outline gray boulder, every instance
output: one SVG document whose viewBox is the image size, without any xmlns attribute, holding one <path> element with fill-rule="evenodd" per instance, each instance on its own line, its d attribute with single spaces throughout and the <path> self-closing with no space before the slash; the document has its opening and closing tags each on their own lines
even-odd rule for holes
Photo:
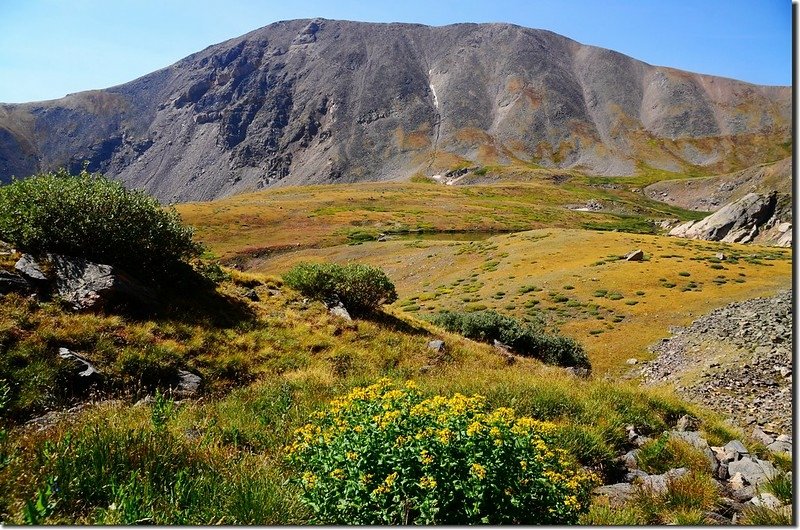
<svg viewBox="0 0 800 530">
<path fill-rule="evenodd" d="M 202 378 L 198 375 L 185 370 L 178 370 L 178 383 L 176 389 L 177 394 L 185 396 L 190 396 L 197 393 L 202 382 Z"/>
<path fill-rule="evenodd" d="M 644 257 L 644 253 L 641 249 L 637 249 L 637 250 L 632 251 L 625 255 L 625 260 L 628 261 L 642 261 Z"/>
<path fill-rule="evenodd" d="M 760 428 L 756 426 L 753 430 L 752 436 L 758 441 L 767 446 L 775 441 L 775 439 L 767 434 Z"/>
<path fill-rule="evenodd" d="M 650 475 L 641 479 L 640 486 L 644 489 L 651 491 L 656 494 L 662 494 L 666 492 L 671 481 L 679 478 L 688 472 L 688 468 L 675 468 L 677 469 L 672 469 L 660 475 Z"/>
<path fill-rule="evenodd" d="M 95 263 L 82 258 L 47 253 L 41 260 L 25 253 L 14 267 L 25 277 L 40 284 L 47 283 L 52 295 L 65 301 L 76 311 L 101 308 L 113 303 L 120 303 L 142 307 L 148 307 L 156 304 L 156 298 L 152 292 L 122 271 L 109 265 Z"/>
<path fill-rule="evenodd" d="M 445 342 L 442 340 L 432 340 L 428 342 L 428 348 L 433 351 L 439 353 L 444 351 L 445 347 Z"/>
<path fill-rule="evenodd" d="M 756 486 L 770 479 L 775 476 L 777 472 L 771 462 L 753 457 L 744 457 L 739 460 L 728 463 L 729 474 L 734 478 L 738 472 L 744 480 L 749 484 Z"/>
<path fill-rule="evenodd" d="M 730 460 L 737 460 L 743 456 L 749 455 L 749 452 L 742 442 L 738 440 L 732 440 L 723 447 L 727 452 L 732 454 L 733 456 Z"/>
<path fill-rule="evenodd" d="M 629 483 L 619 483 L 615 484 L 601 486 L 593 490 L 593 495 L 600 497 L 604 497 L 607 501 L 609 506 L 613 508 L 623 506 L 631 500 L 634 494 L 634 487 Z"/>
<path fill-rule="evenodd" d="M 338 302 L 337 304 L 329 308 L 329 314 L 333 315 L 343 319 L 349 322 L 352 322 L 352 317 L 342 303 Z"/>
<path fill-rule="evenodd" d="M 36 282 L 45 282 L 49 279 L 42 269 L 41 265 L 36 260 L 34 257 L 28 254 L 23 254 L 20 259 L 15 263 L 15 268 L 21 275 L 30 280 Z"/>
<path fill-rule="evenodd" d="M 782 502 L 775 496 L 773 494 L 764 492 L 759 494 L 748 501 L 753 505 L 774 509 L 778 508 L 782 506 Z"/>
<path fill-rule="evenodd" d="M 112 302 L 132 303 L 138 306 L 147 306 L 155 304 L 155 297 L 151 291 L 120 270 L 109 265 L 99 264 L 80 258 L 49 254 L 48 258 L 55 276 L 55 293 L 58 297 L 71 304 L 73 308 L 78 311 L 102 308 Z"/>
<path fill-rule="evenodd" d="M 778 197 L 776 193 L 764 194 L 749 193 L 740 199 L 726 205 L 700 221 L 690 221 L 677 226 L 669 232 L 670 236 L 735 243 L 748 243 L 753 241 L 760 231 L 772 217 L 775 212 Z"/>
<path fill-rule="evenodd" d="M 4 270 L 0 270 L 0 294 L 5 294 L 11 292 L 19 292 L 23 293 L 31 290 L 31 284 L 21 275 Z"/>
<path fill-rule="evenodd" d="M 669 431 L 669 437 L 682 440 L 702 451 L 709 463 L 709 467 L 712 474 L 716 474 L 718 472 L 719 462 L 706 440 L 696 431 Z"/>
<path fill-rule="evenodd" d="M 579 378 L 587 378 L 591 375 L 591 371 L 589 369 L 580 367 L 565 367 L 565 372 Z"/>
</svg>

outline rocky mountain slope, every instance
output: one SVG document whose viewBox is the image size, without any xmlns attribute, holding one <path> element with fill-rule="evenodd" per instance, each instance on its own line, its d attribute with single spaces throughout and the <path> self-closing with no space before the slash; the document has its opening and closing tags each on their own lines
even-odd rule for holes
<svg viewBox="0 0 800 530">
<path fill-rule="evenodd" d="M 739 199 L 750 193 L 762 193 L 776 191 L 781 195 L 780 206 L 787 220 L 791 220 L 792 166 L 792 158 L 788 157 L 774 163 L 757 165 L 737 172 L 709 177 L 660 181 L 645 187 L 644 192 L 649 198 L 691 210 L 714 212 L 726 204 Z"/>
<path fill-rule="evenodd" d="M 787 289 L 770 298 L 759 298 L 734 303 L 714 311 L 698 319 L 686 328 L 673 329 L 673 337 L 664 339 L 652 348 L 659 357 L 646 365 L 641 371 L 646 381 L 656 383 L 668 382 L 675 385 L 678 391 L 689 399 L 726 414 L 735 422 L 750 429 L 758 428 L 769 435 L 792 434 L 792 293 Z M 758 434 L 766 443 L 768 438 Z"/>
<path fill-rule="evenodd" d="M 60 166 L 77 167 L 88 160 L 90 170 L 100 170 L 167 201 L 210 199 L 273 185 L 405 179 L 419 171 L 432 176 L 461 166 L 520 165 L 526 167 L 573 168 L 599 175 L 629 175 L 649 168 L 718 174 L 788 157 L 790 148 L 791 88 L 762 86 L 649 65 L 613 51 L 587 46 L 550 32 L 505 24 L 461 24 L 439 27 L 405 24 L 377 24 L 316 19 L 283 21 L 207 48 L 173 65 L 120 86 L 70 95 L 55 101 L 0 106 L 0 176 L 2 180 Z"/>
</svg>

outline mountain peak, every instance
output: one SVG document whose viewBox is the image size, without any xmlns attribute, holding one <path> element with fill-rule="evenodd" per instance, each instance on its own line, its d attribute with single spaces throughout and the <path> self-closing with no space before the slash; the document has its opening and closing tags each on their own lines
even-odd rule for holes
<svg viewBox="0 0 800 530">
<path fill-rule="evenodd" d="M 413 174 L 440 175 L 457 168 L 475 166 L 568 169 L 601 175 L 630 175 L 644 168 L 701 173 L 732 171 L 789 155 L 791 88 L 762 86 L 649 65 L 613 51 L 581 44 L 552 32 L 503 23 L 432 26 L 400 23 L 366 23 L 315 18 L 277 22 L 197 52 L 164 69 L 116 87 L 71 95 L 59 100 L 0 107 L 0 178 L 5 180 L 60 166 L 79 168 L 83 162 L 167 201 L 208 199 L 275 185 L 409 179 Z M 766 144 L 787 146 L 780 154 Z"/>
</svg>

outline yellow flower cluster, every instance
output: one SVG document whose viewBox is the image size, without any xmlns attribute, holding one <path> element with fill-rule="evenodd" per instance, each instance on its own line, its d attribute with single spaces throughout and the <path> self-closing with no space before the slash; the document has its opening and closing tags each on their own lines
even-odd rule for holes
<svg viewBox="0 0 800 530">
<path fill-rule="evenodd" d="M 303 473 L 302 478 L 303 484 L 309 489 L 314 487 L 316 483 L 316 476 L 311 471 L 307 471 Z"/>
<path fill-rule="evenodd" d="M 428 476 L 424 476 L 419 482 L 419 486 L 423 489 L 434 489 L 437 485 L 436 480 L 432 477 Z"/>
<path fill-rule="evenodd" d="M 433 457 L 427 450 L 423 449 L 420 454 L 420 460 L 422 463 L 426 465 L 430 464 L 434 461 Z"/>
<path fill-rule="evenodd" d="M 480 464 L 474 462 L 471 466 L 470 473 L 475 476 L 481 481 L 486 475 L 486 468 Z"/>
<path fill-rule="evenodd" d="M 399 454 L 410 447 L 418 457 L 406 473 L 405 468 L 396 468 L 409 480 L 417 481 L 418 487 L 432 495 L 446 491 L 450 484 L 439 473 L 449 465 L 453 447 L 464 447 L 473 452 L 460 466 L 473 480 L 488 484 L 487 477 L 504 476 L 498 460 L 506 452 L 492 448 L 508 443 L 521 444 L 516 461 L 520 467 L 507 477 L 514 482 L 498 484 L 507 496 L 519 496 L 523 499 L 541 485 L 542 478 L 556 487 L 561 508 L 578 510 L 591 482 L 596 482 L 596 477 L 576 467 L 564 449 L 550 447 L 550 441 L 558 429 L 553 423 L 540 421 L 529 417 L 517 417 L 512 408 L 499 408 L 488 412 L 485 397 L 456 394 L 451 397 L 439 396 L 424 399 L 412 380 L 401 386 L 395 385 L 388 379 L 382 379 L 373 385 L 354 389 L 342 398 L 333 400 L 328 411 L 314 414 L 315 422 L 297 429 L 294 442 L 286 449 L 295 462 L 304 462 L 307 455 L 301 451 L 314 450 L 325 460 L 327 452 L 335 451 L 337 459 L 331 461 L 343 466 L 324 473 L 313 467 L 320 475 L 307 471 L 301 476 L 306 492 L 324 487 L 342 488 L 345 480 L 357 480 L 363 491 L 378 495 L 385 495 L 398 488 L 398 471 L 384 477 L 368 467 L 371 456 L 363 452 L 360 432 L 385 441 L 385 451 Z"/>
<path fill-rule="evenodd" d="M 397 472 L 393 472 L 386 477 L 381 485 L 376 488 L 372 493 L 376 495 L 384 494 L 390 491 L 398 476 Z"/>
</svg>

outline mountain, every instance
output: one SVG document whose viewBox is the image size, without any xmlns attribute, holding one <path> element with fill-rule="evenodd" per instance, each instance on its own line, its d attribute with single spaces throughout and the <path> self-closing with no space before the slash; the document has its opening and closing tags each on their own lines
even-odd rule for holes
<svg viewBox="0 0 800 530">
<path fill-rule="evenodd" d="M 69 95 L 56 101 L 0 105 L 0 180 L 62 166 L 77 169 L 87 160 L 90 170 L 99 170 L 167 201 L 205 200 L 275 185 L 407 179 L 418 172 L 431 176 L 466 166 L 568 168 L 598 175 L 627 175 L 656 170 L 705 174 L 728 173 L 791 155 L 791 88 L 763 86 L 650 65 L 612 51 L 581 44 L 551 32 L 504 24 L 460 24 L 438 27 L 409 24 L 380 24 L 317 19 L 282 21 L 200 51 L 168 67 L 117 87 Z"/>
</svg>

